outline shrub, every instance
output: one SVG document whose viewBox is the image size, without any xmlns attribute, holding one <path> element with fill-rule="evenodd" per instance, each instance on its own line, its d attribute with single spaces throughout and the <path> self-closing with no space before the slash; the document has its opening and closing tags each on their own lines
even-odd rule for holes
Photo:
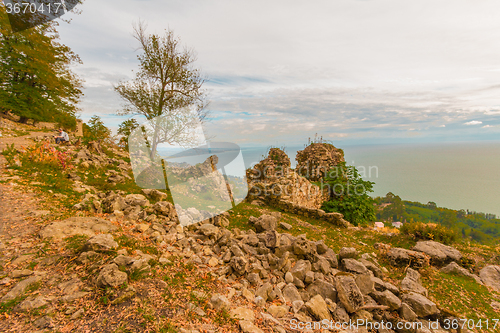
<svg viewBox="0 0 500 333">
<path fill-rule="evenodd" d="M 455 230 L 444 227 L 444 226 L 431 223 L 415 222 L 411 222 L 409 223 L 405 223 L 401 226 L 400 231 L 403 234 L 405 234 L 417 240 L 432 240 L 440 242 L 446 244 L 450 244 L 455 242 L 459 239 L 459 235 Z"/>
</svg>

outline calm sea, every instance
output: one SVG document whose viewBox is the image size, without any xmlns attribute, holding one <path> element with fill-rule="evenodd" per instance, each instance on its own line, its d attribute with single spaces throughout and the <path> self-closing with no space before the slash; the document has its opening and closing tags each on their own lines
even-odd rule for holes
<svg viewBox="0 0 500 333">
<path fill-rule="evenodd" d="M 373 196 L 382 196 L 391 191 L 405 200 L 424 202 L 434 201 L 438 206 L 456 209 L 467 209 L 478 212 L 493 213 L 500 217 L 500 142 L 495 143 L 454 143 L 430 144 L 379 145 L 343 147 L 347 164 L 356 166 L 360 172 L 364 173 L 364 179 L 375 182 Z M 242 153 L 247 167 L 261 160 L 266 153 L 266 148 L 243 148 Z M 286 152 L 292 161 L 292 167 L 295 167 L 295 156 L 298 149 L 302 151 L 303 147 L 287 147 Z"/>
</svg>

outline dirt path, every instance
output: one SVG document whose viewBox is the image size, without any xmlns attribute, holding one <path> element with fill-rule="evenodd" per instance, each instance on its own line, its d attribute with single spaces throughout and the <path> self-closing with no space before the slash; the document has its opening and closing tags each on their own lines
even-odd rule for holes
<svg viewBox="0 0 500 333">
<path fill-rule="evenodd" d="M 55 135 L 55 132 L 43 131 L 45 132 L 35 131 L 30 131 L 30 134 L 25 135 L 17 137 L 0 137 L 0 151 L 1 151 L 12 144 L 17 148 L 21 148 L 22 146 L 26 147 L 31 145 L 35 142 L 31 139 L 33 138 L 47 136 L 51 136 Z"/>
</svg>

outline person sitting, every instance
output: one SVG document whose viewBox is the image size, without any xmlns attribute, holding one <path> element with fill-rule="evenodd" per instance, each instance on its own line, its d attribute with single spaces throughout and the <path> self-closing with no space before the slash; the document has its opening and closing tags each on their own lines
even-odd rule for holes
<svg viewBox="0 0 500 333">
<path fill-rule="evenodd" d="M 67 133 L 62 130 L 64 129 L 60 128 L 59 129 L 59 136 L 55 136 L 55 140 L 56 144 L 57 144 L 65 142 L 69 142 L 69 137 Z"/>
</svg>

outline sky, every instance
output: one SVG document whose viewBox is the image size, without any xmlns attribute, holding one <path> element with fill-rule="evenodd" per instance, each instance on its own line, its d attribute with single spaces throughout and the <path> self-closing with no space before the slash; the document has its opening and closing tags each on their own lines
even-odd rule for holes
<svg viewBox="0 0 500 333">
<path fill-rule="evenodd" d="M 253 1 L 149 0 L 86 0 L 78 8 L 82 14 L 64 16 L 73 20 L 68 24 L 61 22 L 59 29 L 61 41 L 79 55 L 84 63 L 72 69 L 85 80 L 80 116 L 84 121 L 97 114 L 113 129 L 126 118 L 115 115 L 124 105 L 113 88 L 118 82 L 132 79 L 138 67 L 139 44 L 133 37 L 133 25 L 143 20 L 148 26 L 147 32 L 160 34 L 171 28 L 183 44 L 197 53 L 196 65 L 207 79 L 204 86 L 209 96 L 211 117 L 204 130 L 218 141 L 232 142 L 242 145 L 301 145 L 316 134 L 341 146 L 353 144 L 484 141 L 500 140 L 500 21 L 498 17 L 500 1 L 419 1 L 377 0 Z"/>
</svg>

